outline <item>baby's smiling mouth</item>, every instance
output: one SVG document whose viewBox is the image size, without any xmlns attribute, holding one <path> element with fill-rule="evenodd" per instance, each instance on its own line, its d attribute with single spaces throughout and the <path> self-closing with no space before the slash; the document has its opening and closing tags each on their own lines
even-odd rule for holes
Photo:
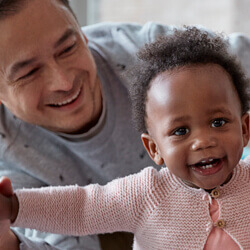
<svg viewBox="0 0 250 250">
<path fill-rule="evenodd" d="M 188 166 L 189 167 L 195 172 L 201 175 L 206 176 L 212 175 L 218 172 L 223 168 L 224 158 L 220 158 L 210 157 L 211 158 L 202 159 L 198 162 Z"/>
<path fill-rule="evenodd" d="M 221 159 L 207 158 L 209 159 L 205 159 L 198 162 L 192 165 L 189 166 L 192 168 L 196 168 L 207 169 L 211 168 L 219 163 L 220 160 L 221 162 Z"/>
</svg>

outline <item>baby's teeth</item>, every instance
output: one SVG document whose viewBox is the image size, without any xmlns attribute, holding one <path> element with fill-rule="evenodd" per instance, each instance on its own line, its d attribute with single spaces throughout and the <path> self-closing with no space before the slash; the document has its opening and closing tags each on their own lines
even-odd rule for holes
<svg viewBox="0 0 250 250">
<path fill-rule="evenodd" d="M 214 167 L 213 166 L 213 164 L 206 164 L 208 165 L 199 166 L 199 168 L 204 170 L 207 169 Z M 190 167 L 193 169 L 191 170 L 196 170 L 196 167 L 194 166 Z M 202 164 L 203 162 L 203 164 L 207 162 L 205 161 L 201 161 Z M 211 162 L 214 160 L 209 160 Z"/>
<path fill-rule="evenodd" d="M 212 164 L 204 166 L 200 167 L 203 169 L 205 169 L 212 168 Z"/>
<path fill-rule="evenodd" d="M 207 162 L 206 160 L 202 160 L 201 163 L 204 164 Z M 209 162 L 211 162 L 215 159 L 210 158 L 212 159 L 208 159 Z"/>
</svg>

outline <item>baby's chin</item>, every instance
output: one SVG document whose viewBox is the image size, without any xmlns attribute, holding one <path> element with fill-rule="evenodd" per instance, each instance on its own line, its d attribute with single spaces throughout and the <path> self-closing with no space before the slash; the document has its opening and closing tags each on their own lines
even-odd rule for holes
<svg viewBox="0 0 250 250">
<path fill-rule="evenodd" d="M 211 190 L 219 186 L 222 186 L 226 184 L 230 181 L 232 177 L 232 173 L 230 173 L 225 180 L 224 180 L 220 183 L 217 184 L 219 185 L 214 185 L 211 187 L 212 186 L 208 187 L 210 186 L 206 187 L 200 187 L 206 190 Z"/>
<path fill-rule="evenodd" d="M 222 186 L 229 182 L 230 181 L 232 177 L 232 173 L 230 173 L 226 178 L 220 181 L 215 183 L 211 182 L 212 183 L 206 183 L 202 182 L 200 183 L 192 182 L 184 180 L 182 180 L 185 184 L 193 188 L 200 189 L 200 188 L 206 190 L 206 191 L 210 191 L 220 186 Z"/>
</svg>

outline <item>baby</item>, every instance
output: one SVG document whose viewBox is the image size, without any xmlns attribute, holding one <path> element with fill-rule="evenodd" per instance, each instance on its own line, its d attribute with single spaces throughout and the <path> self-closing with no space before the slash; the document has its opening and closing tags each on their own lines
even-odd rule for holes
<svg viewBox="0 0 250 250">
<path fill-rule="evenodd" d="M 118 231 L 132 232 L 135 236 L 133 248 L 146 250 L 163 249 L 250 249 L 250 160 L 240 161 L 243 147 L 247 145 L 249 138 L 249 95 L 247 91 L 248 82 L 243 73 L 240 65 L 230 53 L 224 37 L 191 27 L 185 27 L 166 37 L 162 37 L 141 49 L 138 54 L 139 62 L 132 72 L 133 80 L 130 91 L 135 122 L 138 130 L 142 132 L 142 141 L 149 155 L 156 164 L 167 166 L 159 171 L 151 167 L 147 167 L 139 173 L 115 180 L 104 186 L 94 184 L 84 187 L 74 186 L 16 190 L 15 194 L 8 196 L 0 195 L 0 219 L 10 219 L 13 226 L 33 228 L 37 230 L 63 234 L 78 235 L 97 234 Z M 0 189 L 12 193 L 10 181 L 6 178 L 2 178 Z"/>
</svg>

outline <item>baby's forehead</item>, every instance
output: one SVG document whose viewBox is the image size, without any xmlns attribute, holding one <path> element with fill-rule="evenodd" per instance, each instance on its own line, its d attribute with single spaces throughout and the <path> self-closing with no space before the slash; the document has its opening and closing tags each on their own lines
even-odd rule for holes
<svg viewBox="0 0 250 250">
<path fill-rule="evenodd" d="M 178 66 L 163 70 L 155 75 L 150 82 L 148 90 L 151 90 L 152 86 L 156 85 L 160 86 L 161 84 L 165 84 L 170 83 L 173 79 L 177 80 L 178 78 L 178 82 L 181 82 L 186 83 L 186 88 L 190 87 L 191 86 L 187 84 L 190 84 L 189 80 L 195 75 L 197 75 L 202 78 L 206 78 L 209 80 L 210 75 L 221 76 L 228 79 L 227 80 L 232 82 L 232 88 L 234 86 L 231 75 L 229 73 L 226 69 L 219 64 L 212 63 L 202 64 L 198 63 L 200 64 L 191 64 L 180 66 Z M 212 81 L 211 84 L 211 88 L 215 87 L 214 86 Z M 197 85 L 198 88 L 203 86 L 201 85 Z M 225 88 L 227 87 L 225 84 Z"/>
<path fill-rule="evenodd" d="M 221 66 L 217 64 L 200 64 L 198 65 L 191 65 L 185 66 L 163 71 L 156 76 L 151 82 L 147 93 L 146 106 L 151 105 L 166 105 L 175 103 L 176 105 L 180 103 L 184 105 L 188 105 L 193 102 L 197 102 L 198 97 L 202 95 L 206 98 L 210 97 L 216 100 L 216 98 L 221 100 L 230 98 L 238 95 L 233 83 L 232 78 L 228 72 Z M 239 101 L 238 96 L 235 100 Z"/>
</svg>

